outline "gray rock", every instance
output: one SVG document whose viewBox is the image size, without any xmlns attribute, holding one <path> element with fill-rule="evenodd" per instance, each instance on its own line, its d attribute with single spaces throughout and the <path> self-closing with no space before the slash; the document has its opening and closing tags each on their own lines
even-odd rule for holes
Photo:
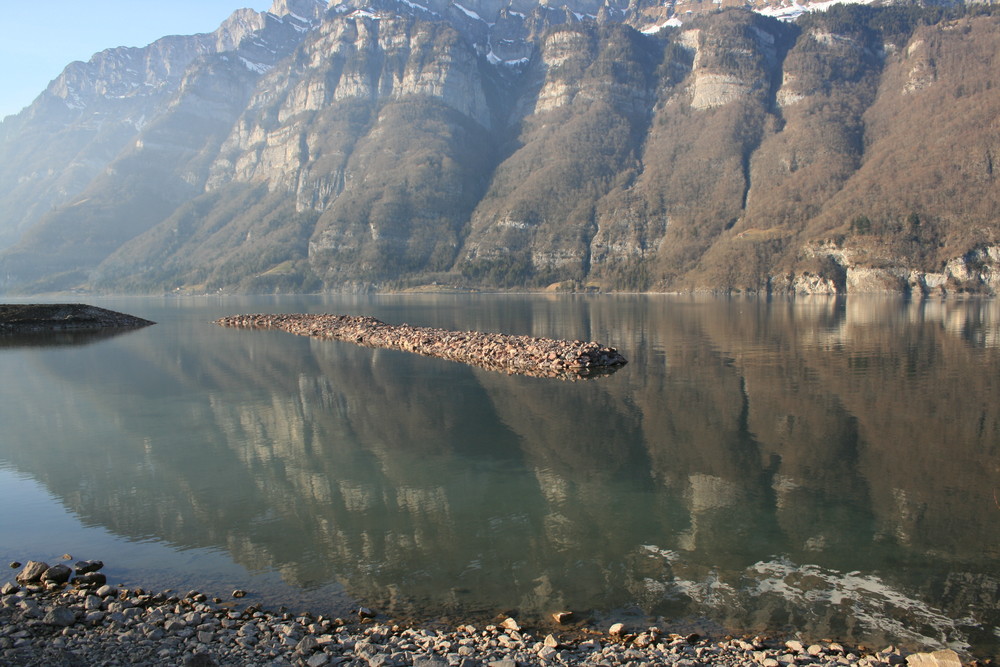
<svg viewBox="0 0 1000 667">
<path fill-rule="evenodd" d="M 40 581 L 42 576 L 48 568 L 47 563 L 36 561 L 29 561 L 15 579 L 21 583 L 28 583 Z"/>
<path fill-rule="evenodd" d="M 307 667 L 325 667 L 329 662 L 329 657 L 324 653 L 316 653 L 309 658 L 306 662 Z"/>
<path fill-rule="evenodd" d="M 106 575 L 98 572 L 92 572 L 77 576 L 72 578 L 72 583 L 79 586 L 89 588 L 96 588 L 105 585 L 107 581 Z"/>
<path fill-rule="evenodd" d="M 164 625 L 164 631 L 170 633 L 179 632 L 187 627 L 183 621 L 173 619 L 168 621 Z"/>
<path fill-rule="evenodd" d="M 205 653 L 195 653 L 185 658 L 184 663 L 184 667 L 216 667 L 217 663 L 211 656 Z"/>
<path fill-rule="evenodd" d="M 77 574 L 86 574 L 96 572 L 104 567 L 104 563 L 99 560 L 90 560 L 86 561 L 79 561 L 75 563 L 74 567 Z"/>
<path fill-rule="evenodd" d="M 0 595 L 4 596 L 11 595 L 20 591 L 20 587 L 10 582 L 6 582 L 0 589 Z"/>
<path fill-rule="evenodd" d="M 19 602 L 18 606 L 21 610 L 23 615 L 29 618 L 36 618 L 42 615 L 37 601 L 33 599 L 24 599 Z"/>
<path fill-rule="evenodd" d="M 448 667 L 448 662 L 439 658 L 431 656 L 418 656 L 413 658 L 413 667 Z"/>
<path fill-rule="evenodd" d="M 141 608 L 137 607 L 133 607 L 125 609 L 120 613 L 128 620 L 136 620 L 140 618 L 144 615 L 145 611 Z"/>
<path fill-rule="evenodd" d="M 118 594 L 117 591 L 113 586 L 105 585 L 98 588 L 95 592 L 96 595 L 102 598 L 104 598 Z"/>
<path fill-rule="evenodd" d="M 319 643 L 315 637 L 308 635 L 298 642 L 295 647 L 296 651 L 301 654 L 307 654 L 314 651 L 319 647 Z"/>
<path fill-rule="evenodd" d="M 543 646 L 538 652 L 538 656 L 541 660 L 548 661 L 552 660 L 556 657 L 558 652 L 555 648 L 548 646 Z"/>
<path fill-rule="evenodd" d="M 76 621 L 76 613 L 67 607 L 61 606 L 57 606 L 47 612 L 42 619 L 45 624 L 66 627 L 73 625 Z"/>
</svg>

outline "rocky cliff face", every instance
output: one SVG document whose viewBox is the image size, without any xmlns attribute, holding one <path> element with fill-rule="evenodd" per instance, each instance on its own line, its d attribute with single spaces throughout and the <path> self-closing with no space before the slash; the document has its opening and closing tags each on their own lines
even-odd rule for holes
<svg viewBox="0 0 1000 667">
<path fill-rule="evenodd" d="M 70 66 L 28 109 L 0 124 L 0 286 L 21 291 L 74 288 L 156 291 L 337 289 L 441 282 L 467 285 L 784 292 L 996 292 L 999 191 L 993 166 L 1000 144 L 994 120 L 1000 109 L 994 54 L 1000 41 L 1000 21 L 985 9 L 942 13 L 910 8 L 843 7 L 788 23 L 740 9 L 702 15 L 694 5 L 500 3 L 492 0 L 452 2 L 277 0 L 269 13 L 239 10 L 213 34 L 164 38 L 143 49 L 114 49 Z"/>
</svg>

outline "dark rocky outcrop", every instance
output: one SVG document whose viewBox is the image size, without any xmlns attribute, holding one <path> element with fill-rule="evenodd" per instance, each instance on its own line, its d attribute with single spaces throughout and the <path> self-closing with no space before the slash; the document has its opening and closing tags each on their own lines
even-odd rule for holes
<svg viewBox="0 0 1000 667">
<path fill-rule="evenodd" d="M 155 323 L 133 316 L 85 304 L 0 304 L 0 334 L 16 334 L 83 329 L 130 328 L 147 326 Z"/>
</svg>

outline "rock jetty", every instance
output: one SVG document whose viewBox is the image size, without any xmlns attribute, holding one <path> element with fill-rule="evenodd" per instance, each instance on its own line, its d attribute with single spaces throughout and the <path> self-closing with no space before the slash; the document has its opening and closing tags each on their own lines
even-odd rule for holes
<svg viewBox="0 0 1000 667">
<path fill-rule="evenodd" d="M 387 324 L 375 318 L 325 314 L 247 314 L 216 319 L 215 324 L 229 327 L 277 329 L 300 335 L 341 340 L 367 346 L 394 349 L 465 363 L 496 371 L 540 377 L 585 378 L 615 370 L 628 362 L 616 349 L 594 342 L 568 341 L 497 333 L 461 332 L 432 328 Z"/>
<path fill-rule="evenodd" d="M 520 667 L 660 665 L 691 667 L 698 665 L 775 667 L 809 665 L 828 667 L 875 667 L 883 665 L 962 667 L 958 654 L 950 650 L 911 654 L 893 647 L 871 652 L 825 640 L 811 643 L 754 636 L 719 640 L 662 632 L 655 627 L 629 628 L 617 623 L 605 629 L 583 628 L 573 633 L 543 630 L 537 634 L 509 616 L 481 626 L 460 625 L 452 630 L 400 626 L 363 607 L 347 620 L 265 609 L 191 591 L 182 595 L 107 585 L 100 561 L 83 561 L 73 567 L 29 561 L 13 581 L 0 586 L 0 665 L 62 667 L 82 665 L 275 666 L 316 667 Z"/>
<path fill-rule="evenodd" d="M 16 334 L 58 331 L 112 328 L 130 328 L 148 326 L 155 323 L 144 319 L 85 304 L 0 304 L 0 334 Z"/>
</svg>

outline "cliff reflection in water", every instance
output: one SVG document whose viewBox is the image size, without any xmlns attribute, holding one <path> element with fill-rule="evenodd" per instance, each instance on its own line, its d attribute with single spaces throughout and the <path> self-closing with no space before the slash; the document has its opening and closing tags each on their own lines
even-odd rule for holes
<svg viewBox="0 0 1000 667">
<path fill-rule="evenodd" d="M 500 375 L 439 360 L 269 332 L 194 327 L 176 332 L 166 326 L 79 354 L 35 355 L 26 393 L 64 387 L 57 419 L 22 419 L 7 445 L 32 438 L 33 447 L 0 446 L 0 458 L 40 480 L 84 520 L 136 539 L 156 538 L 181 547 L 221 547 L 251 570 L 278 570 L 294 585 L 309 587 L 339 580 L 351 594 L 389 614 L 435 617 L 516 609 L 525 617 L 558 610 L 635 610 L 672 619 L 703 616 L 739 630 L 801 628 L 810 636 L 929 645 L 970 642 L 994 652 L 1000 611 L 1000 512 L 993 495 L 1000 482 L 1000 312 L 996 303 L 805 300 L 789 302 L 625 298 L 480 300 L 450 308 L 432 302 L 376 302 L 374 315 L 422 325 L 604 340 L 623 350 L 632 361 L 624 371 L 597 383 L 566 383 Z M 116 391 L 94 393 L 95 377 Z M 10 407 L 0 410 L 5 426 L 13 420 Z"/>
</svg>

